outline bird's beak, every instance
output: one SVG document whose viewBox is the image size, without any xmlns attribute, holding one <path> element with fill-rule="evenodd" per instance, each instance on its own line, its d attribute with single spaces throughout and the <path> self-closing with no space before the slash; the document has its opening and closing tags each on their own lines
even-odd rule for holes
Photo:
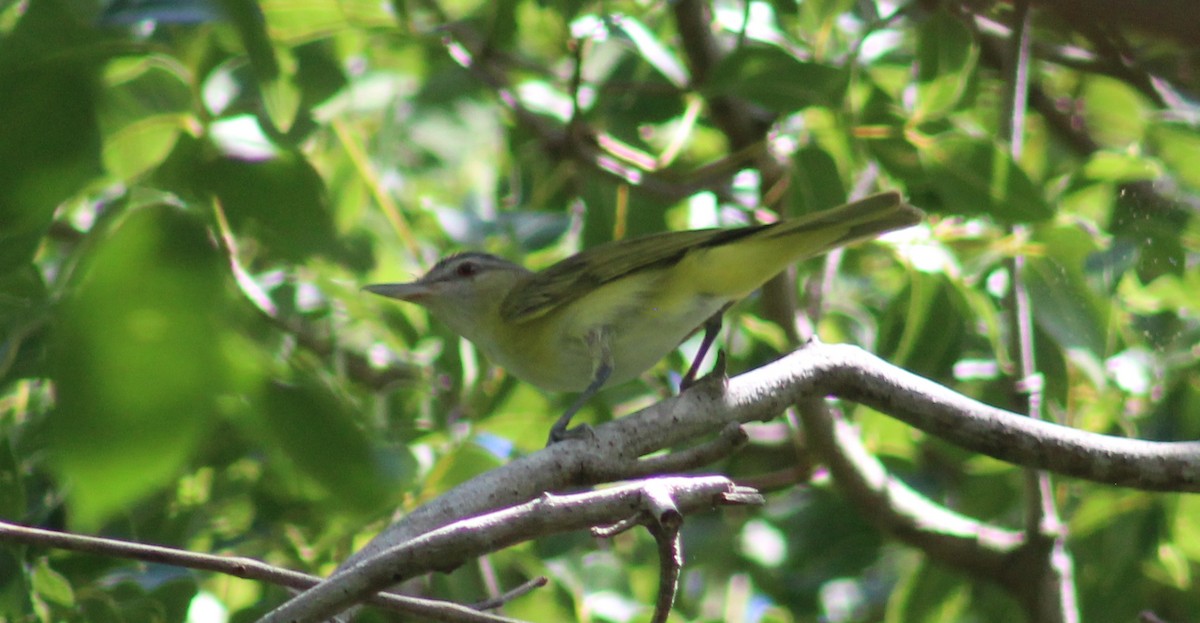
<svg viewBox="0 0 1200 623">
<path fill-rule="evenodd" d="M 366 286 L 361 289 L 372 293 L 390 298 L 413 302 L 418 302 L 425 297 L 432 294 L 432 289 L 426 284 L 418 282 L 410 283 L 376 284 Z"/>
</svg>

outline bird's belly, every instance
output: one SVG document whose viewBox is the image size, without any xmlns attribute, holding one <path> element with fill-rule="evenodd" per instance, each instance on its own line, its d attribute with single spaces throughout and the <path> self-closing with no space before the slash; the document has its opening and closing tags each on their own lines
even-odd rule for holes
<svg viewBox="0 0 1200 623">
<path fill-rule="evenodd" d="M 611 326 L 611 346 L 615 369 L 607 385 L 611 386 L 636 378 L 672 352 L 686 338 L 726 304 L 727 300 L 701 296 L 689 305 L 677 309 L 647 308 L 631 314 L 628 321 L 618 321 Z"/>
<path fill-rule="evenodd" d="M 610 387 L 636 378 L 669 354 L 687 337 L 729 301 L 724 298 L 702 296 L 689 299 L 686 303 L 669 306 L 631 307 L 602 325 L 582 323 L 562 323 L 568 328 L 563 334 L 547 335 L 532 331 L 517 337 L 521 353 L 487 352 L 489 358 L 515 376 L 548 391 L 583 391 L 592 381 L 596 365 L 593 353 L 583 338 L 589 331 L 603 327 L 609 339 L 608 345 L 613 361 L 613 370 L 605 386 Z M 538 365 L 526 365 L 535 361 Z"/>
</svg>

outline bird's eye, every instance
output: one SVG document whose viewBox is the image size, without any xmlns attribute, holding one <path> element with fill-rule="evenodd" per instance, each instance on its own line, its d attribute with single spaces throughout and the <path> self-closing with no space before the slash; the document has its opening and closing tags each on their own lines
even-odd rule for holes
<svg viewBox="0 0 1200 623">
<path fill-rule="evenodd" d="M 470 277 L 475 275 L 478 273 L 479 267 L 477 263 L 469 261 L 458 264 L 455 271 L 459 277 Z"/>
</svg>

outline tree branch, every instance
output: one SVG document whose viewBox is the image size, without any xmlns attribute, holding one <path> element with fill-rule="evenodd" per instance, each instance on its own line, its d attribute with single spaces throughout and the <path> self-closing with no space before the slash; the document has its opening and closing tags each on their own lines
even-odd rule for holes
<svg viewBox="0 0 1200 623">
<path fill-rule="evenodd" d="M 649 530 L 654 537 L 658 548 L 660 567 L 660 581 L 654 613 L 650 623 L 665 623 L 669 617 L 677 592 L 679 579 L 683 563 L 680 532 L 681 521 L 648 526 Z"/>
<path fill-rule="evenodd" d="M 42 529 L 0 521 L 0 541 L 52 548 L 88 554 L 133 560 L 219 573 L 241 578 L 262 581 L 297 590 L 306 590 L 320 583 L 321 578 L 269 565 L 256 559 L 205 554 L 165 547 Z M 382 593 L 368 597 L 368 602 L 397 612 L 436 620 L 463 623 L 513 623 L 513 619 L 484 613 L 458 604 L 436 600 L 418 598 L 390 593 Z"/>
<path fill-rule="evenodd" d="M 473 557 L 541 536 L 583 529 L 646 512 L 656 522 L 669 525 L 680 520 L 681 514 L 707 509 L 725 501 L 725 495 L 738 492 L 738 488 L 725 477 L 711 476 L 662 478 L 629 484 L 599 491 L 563 496 L 546 494 L 521 505 L 459 521 L 376 553 L 338 572 L 325 582 L 284 604 L 261 619 L 261 623 L 273 623 L 315 621 L 336 615 L 379 588 L 428 572 L 452 568 Z"/>
<path fill-rule="evenodd" d="M 698 438 L 715 435 L 731 423 L 771 419 L 790 405 L 832 394 L 865 404 L 957 445 L 1015 464 L 1119 486 L 1166 491 L 1200 491 L 1200 442 L 1157 442 L 1107 436 L 1040 421 L 977 402 L 936 383 L 893 366 L 855 346 L 822 344 L 814 341 L 789 356 L 727 381 L 708 377 L 683 394 L 595 428 L 593 439 L 564 441 L 480 475 L 407 514 L 345 562 L 335 577 L 394 549 L 413 560 L 429 554 L 418 544 L 445 537 L 429 535 L 465 517 L 474 517 L 539 497 L 543 492 L 611 480 L 623 468 L 640 474 L 637 457 Z M 890 531 L 931 539 L 950 534 L 934 551 L 953 551 L 955 539 L 975 539 L 998 552 L 1010 551 L 1018 542 L 1011 533 L 986 526 L 917 499 L 911 491 L 879 470 L 859 466 L 855 469 L 871 477 L 860 495 L 893 505 Z M 994 569 L 995 560 L 977 552 L 979 570 Z M 449 558 L 438 553 L 431 568 L 445 567 Z M 849 432 L 837 442 L 851 448 Z"/>
<path fill-rule="evenodd" d="M 548 584 L 548 578 L 544 576 L 539 576 L 492 598 L 470 604 L 471 609 L 483 611 L 495 609 L 520 597 L 531 592 L 535 589 L 543 587 Z"/>
<path fill-rule="evenodd" d="M 798 408 L 810 446 L 828 468 L 840 491 L 883 531 L 919 549 L 932 559 L 979 577 L 995 579 L 1008 563 L 1008 557 L 1025 542 L 1023 534 L 994 527 L 954 512 L 926 498 L 889 474 L 884 466 L 862 445 L 857 430 L 843 419 L 833 415 L 820 397 L 811 397 L 800 401 Z"/>
<path fill-rule="evenodd" d="M 686 392 L 630 415 L 596 426 L 594 439 L 561 442 L 476 477 L 411 512 L 384 531 L 343 565 L 350 565 L 458 519 L 521 503 L 548 491 L 612 480 L 623 469 L 638 474 L 637 458 L 654 451 L 716 434 L 730 423 L 769 420 L 800 399 L 832 395 L 866 405 L 952 443 L 1007 462 L 1107 484 L 1147 490 L 1200 492 L 1200 442 L 1157 442 L 1107 436 L 1040 421 L 980 403 L 936 383 L 896 367 L 855 346 L 812 343 L 771 364 L 730 379 L 726 388 L 707 378 Z"/>
</svg>

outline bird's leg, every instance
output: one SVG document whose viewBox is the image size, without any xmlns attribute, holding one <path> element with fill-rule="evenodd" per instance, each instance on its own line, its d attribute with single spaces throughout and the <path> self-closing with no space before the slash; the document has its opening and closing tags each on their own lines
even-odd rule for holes
<svg viewBox="0 0 1200 623">
<path fill-rule="evenodd" d="M 614 365 L 609 340 L 609 330 L 605 327 L 590 330 L 585 339 L 595 364 L 592 381 L 556 422 L 551 429 L 547 446 L 571 438 L 577 438 L 591 434 L 591 429 L 586 424 L 567 430 L 572 418 L 602 387 L 613 371 Z"/>
<path fill-rule="evenodd" d="M 723 314 L 733 304 L 731 303 L 724 306 L 706 320 L 702 326 L 705 332 L 700 346 L 687 372 L 680 383 L 680 391 L 683 392 L 696 383 L 699 367 L 707 353 L 718 336 L 722 326 Z"/>
</svg>

